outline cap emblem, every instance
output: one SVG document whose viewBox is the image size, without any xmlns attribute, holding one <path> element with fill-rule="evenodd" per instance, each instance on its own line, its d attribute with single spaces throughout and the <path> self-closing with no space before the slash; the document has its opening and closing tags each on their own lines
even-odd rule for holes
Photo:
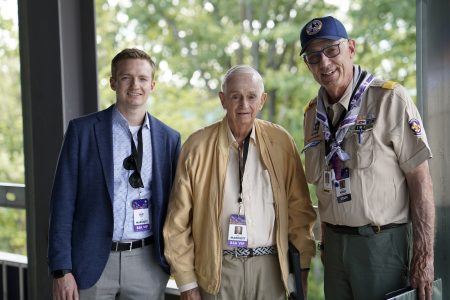
<svg viewBox="0 0 450 300">
<path fill-rule="evenodd" d="M 305 30 L 308 35 L 313 35 L 318 33 L 322 28 L 322 21 L 316 19 L 312 21 L 307 25 Z"/>
</svg>

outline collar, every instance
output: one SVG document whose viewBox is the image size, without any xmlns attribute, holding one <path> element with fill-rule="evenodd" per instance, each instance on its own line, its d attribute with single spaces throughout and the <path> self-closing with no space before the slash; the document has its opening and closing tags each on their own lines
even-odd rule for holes
<svg viewBox="0 0 450 300">
<path fill-rule="evenodd" d="M 237 149 L 238 145 L 237 142 L 228 124 L 228 122 L 226 122 L 227 133 L 229 146 L 235 146 Z M 250 136 L 250 141 L 254 144 L 256 144 L 255 123 L 254 125 L 253 123 L 252 130 Z"/>
<path fill-rule="evenodd" d="M 351 94 L 352 94 L 353 86 L 352 82 L 350 82 L 350 83 L 347 87 L 343 95 L 337 103 L 331 104 L 329 102 L 329 97 L 326 91 L 323 87 L 320 88 L 319 93 L 319 97 L 323 99 L 324 101 L 325 109 L 336 107 L 336 105 L 340 105 L 341 106 L 347 111 L 349 106 Z"/>
<path fill-rule="evenodd" d="M 115 105 L 112 114 L 112 119 L 113 123 L 117 123 L 127 130 L 129 129 L 129 125 L 127 120 L 123 115 L 117 108 Z M 150 127 L 149 114 L 146 112 L 143 125 L 143 128 L 147 128 L 150 129 Z"/>
</svg>

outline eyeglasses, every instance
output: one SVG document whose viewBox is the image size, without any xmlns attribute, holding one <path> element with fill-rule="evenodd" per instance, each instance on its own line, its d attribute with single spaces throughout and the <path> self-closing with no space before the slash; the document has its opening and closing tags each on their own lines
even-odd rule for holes
<svg viewBox="0 0 450 300">
<path fill-rule="evenodd" d="M 142 188 L 144 187 L 142 179 L 139 171 L 137 171 L 137 163 L 135 158 L 134 155 L 129 155 L 131 156 L 126 157 L 123 162 L 123 167 L 127 170 L 134 170 L 134 172 L 130 175 L 129 180 L 130 185 L 134 188 Z"/>
<path fill-rule="evenodd" d="M 339 46 L 344 40 L 336 44 L 325 47 L 318 51 L 307 53 L 303 55 L 304 61 L 309 64 L 317 64 L 321 61 L 322 57 L 322 52 L 326 57 L 331 58 L 338 56 L 340 53 L 340 48 Z"/>
</svg>

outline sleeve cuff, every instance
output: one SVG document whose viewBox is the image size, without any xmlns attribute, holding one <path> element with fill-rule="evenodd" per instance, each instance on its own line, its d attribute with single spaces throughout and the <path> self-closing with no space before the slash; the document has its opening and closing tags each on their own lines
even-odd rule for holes
<svg viewBox="0 0 450 300">
<path fill-rule="evenodd" d="M 184 292 L 195 288 L 199 286 L 198 285 L 197 282 L 193 282 L 191 283 L 185 284 L 179 287 L 178 288 L 180 292 Z"/>
<path fill-rule="evenodd" d="M 425 161 L 431 158 L 432 154 L 430 150 L 427 146 L 425 146 L 417 152 L 413 157 L 405 162 L 401 163 L 400 166 L 404 173 L 407 173 L 415 168 Z"/>
</svg>

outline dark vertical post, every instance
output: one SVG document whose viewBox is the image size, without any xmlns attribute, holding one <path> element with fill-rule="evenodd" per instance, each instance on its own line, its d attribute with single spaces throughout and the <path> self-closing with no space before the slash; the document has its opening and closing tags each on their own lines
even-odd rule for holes
<svg viewBox="0 0 450 300">
<path fill-rule="evenodd" d="M 450 94 L 450 32 L 448 28 L 448 13 L 450 9 L 450 2 L 446 0 L 417 0 L 417 72 L 418 106 L 423 116 L 430 145 L 434 156 L 430 163 L 434 187 L 434 194 L 436 202 L 436 209 L 437 225 L 435 249 L 435 275 L 443 279 L 443 299 L 448 299 L 450 295 L 450 239 L 448 233 L 450 229 L 450 187 L 448 183 L 450 178 L 450 136 L 449 132 L 450 124 L 450 105 L 448 101 Z"/>
<path fill-rule="evenodd" d="M 40 0 L 18 0 L 21 77 L 24 132 L 26 201 L 27 218 L 28 299 L 50 299 L 51 291 L 51 283 L 47 269 L 47 241 L 49 201 L 57 158 L 67 123 L 73 117 L 97 110 L 97 81 L 95 35 L 95 13 L 93 0 Z"/>
</svg>

